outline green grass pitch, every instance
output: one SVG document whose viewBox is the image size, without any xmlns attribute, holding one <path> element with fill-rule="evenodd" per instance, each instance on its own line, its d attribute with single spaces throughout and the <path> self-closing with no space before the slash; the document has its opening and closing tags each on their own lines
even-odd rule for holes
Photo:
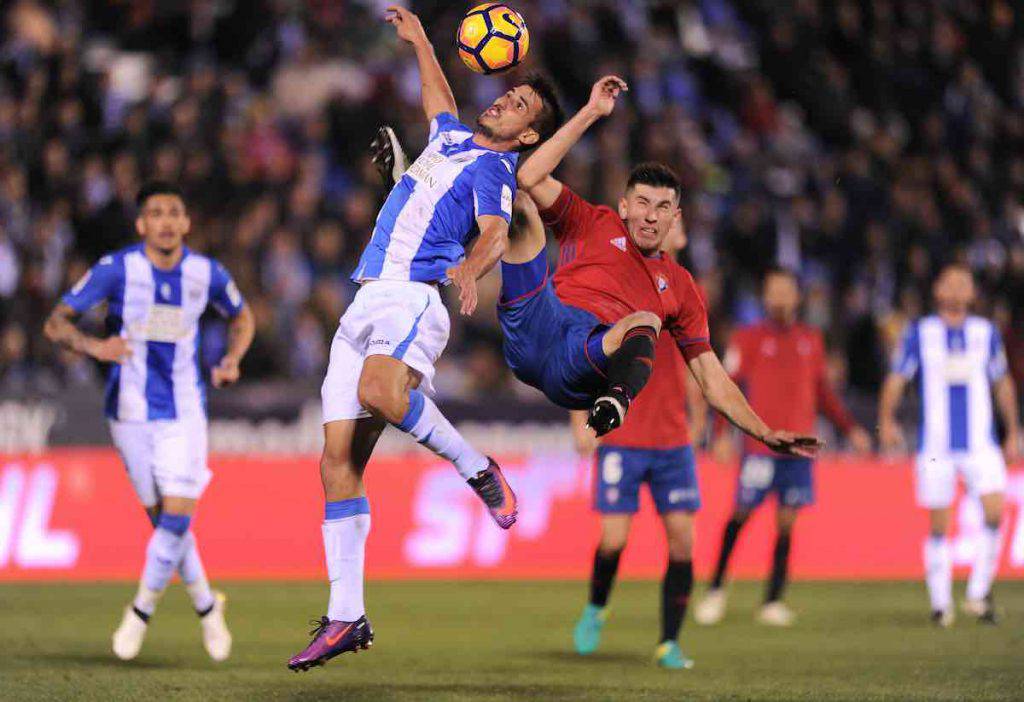
<svg viewBox="0 0 1024 702">
<path fill-rule="evenodd" d="M 651 661 L 657 632 L 658 583 L 619 582 L 612 598 L 612 612 L 599 653 L 585 659 L 571 653 L 571 626 L 585 599 L 585 582 L 386 582 L 367 585 L 368 606 L 378 639 L 372 651 L 346 655 L 305 674 L 288 672 L 284 661 L 307 642 L 307 620 L 325 606 L 326 587 L 318 583 L 227 583 L 228 615 L 235 639 L 234 655 L 225 665 L 211 663 L 200 646 L 198 623 L 181 588 L 174 585 L 153 619 L 146 645 L 137 661 L 121 664 L 109 652 L 109 637 L 133 589 L 132 585 L 0 585 L 0 700 L 303 700 L 818 700 L 1024 700 L 1024 582 L 999 584 L 1000 605 L 1005 613 L 1000 627 L 987 627 L 961 616 L 952 630 L 936 630 L 928 624 L 922 583 L 796 583 L 788 599 L 801 617 L 791 631 L 755 626 L 751 617 L 762 587 L 756 583 L 736 583 L 725 623 L 709 630 L 687 622 L 682 633 L 683 650 L 697 660 L 693 671 L 670 672 L 657 669 Z"/>
</svg>

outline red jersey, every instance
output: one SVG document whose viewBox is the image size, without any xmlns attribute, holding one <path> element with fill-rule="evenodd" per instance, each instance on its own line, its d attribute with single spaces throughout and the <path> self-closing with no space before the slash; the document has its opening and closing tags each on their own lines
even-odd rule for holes
<svg viewBox="0 0 1024 702">
<path fill-rule="evenodd" d="M 646 386 L 631 403 L 623 425 L 601 439 L 602 445 L 635 448 L 664 449 L 689 445 L 690 441 L 686 409 L 686 376 L 689 371 L 671 334 L 663 333 L 658 337 L 652 374 Z"/>
<path fill-rule="evenodd" d="M 564 303 L 590 312 L 605 324 L 612 324 L 633 312 L 648 311 L 658 315 L 685 357 L 690 359 L 710 350 L 707 316 L 701 296 L 690 273 L 671 258 L 661 253 L 653 257 L 644 256 L 634 243 L 619 215 L 609 207 L 589 204 L 564 185 L 562 191 L 551 207 L 541 211 L 542 220 L 553 232 L 560 244 L 559 264 L 553 279 L 556 294 Z"/>
<path fill-rule="evenodd" d="M 855 422 L 831 386 L 827 378 L 824 340 L 818 329 L 799 323 L 787 326 L 765 321 L 737 330 L 730 342 L 725 365 L 736 382 L 742 385 L 751 407 L 771 428 L 809 434 L 813 432 L 818 412 L 824 413 L 844 434 L 854 427 Z M 745 453 L 772 454 L 766 446 L 749 437 L 745 437 Z"/>
</svg>

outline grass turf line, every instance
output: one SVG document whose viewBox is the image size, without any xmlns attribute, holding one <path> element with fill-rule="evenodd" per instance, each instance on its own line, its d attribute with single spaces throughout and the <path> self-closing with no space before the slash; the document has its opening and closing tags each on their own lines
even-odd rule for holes
<svg viewBox="0 0 1024 702">
<path fill-rule="evenodd" d="M 922 583 L 796 583 L 787 598 L 800 617 L 791 630 L 766 629 L 752 623 L 762 588 L 759 583 L 737 583 L 732 589 L 729 614 L 719 627 L 702 628 L 687 620 L 681 638 L 683 650 L 697 661 L 693 671 L 673 672 L 658 670 L 651 661 L 658 631 L 658 582 L 623 582 L 616 585 L 602 645 L 595 655 L 582 659 L 571 652 L 571 627 L 584 602 L 586 585 L 578 582 L 376 582 L 367 587 L 369 614 L 378 636 L 372 651 L 345 655 L 305 674 L 289 673 L 284 661 L 308 642 L 306 620 L 320 614 L 326 603 L 326 586 L 318 583 L 227 583 L 228 619 L 236 642 L 231 660 L 223 664 L 211 663 L 201 646 L 198 622 L 181 588 L 173 585 L 154 617 L 141 657 L 128 664 L 115 660 L 108 640 L 134 590 L 132 585 L 0 585 L 0 700 L 303 700 L 732 700 L 1011 700 L 1024 696 L 1024 582 L 998 584 L 999 603 L 1005 614 L 1000 627 L 985 627 L 962 615 L 951 631 L 930 627 Z"/>
</svg>

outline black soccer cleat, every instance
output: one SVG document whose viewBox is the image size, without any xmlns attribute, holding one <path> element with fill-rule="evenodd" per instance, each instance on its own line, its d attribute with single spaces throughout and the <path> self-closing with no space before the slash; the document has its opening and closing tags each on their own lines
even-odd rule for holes
<svg viewBox="0 0 1024 702">
<path fill-rule="evenodd" d="M 384 125 L 379 128 L 375 137 L 371 144 L 371 153 L 372 161 L 385 185 L 390 188 L 398 182 L 409 166 L 409 160 L 394 131 L 389 125 Z"/>
<path fill-rule="evenodd" d="M 629 405 L 629 398 L 624 394 L 612 388 L 606 395 L 599 397 L 589 411 L 587 423 L 595 432 L 597 437 L 601 437 L 622 425 Z"/>
</svg>

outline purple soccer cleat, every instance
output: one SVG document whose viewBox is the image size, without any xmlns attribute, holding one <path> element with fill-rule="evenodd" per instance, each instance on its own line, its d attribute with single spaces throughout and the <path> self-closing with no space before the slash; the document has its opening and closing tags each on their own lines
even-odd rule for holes
<svg viewBox="0 0 1024 702">
<path fill-rule="evenodd" d="M 490 513 L 495 522 L 503 529 L 508 529 L 516 522 L 518 511 L 518 502 L 515 494 L 495 461 L 489 458 L 489 466 L 467 481 L 488 507 Z"/>
<path fill-rule="evenodd" d="M 304 671 L 323 664 L 337 655 L 350 651 L 357 652 L 362 649 L 368 649 L 372 644 L 374 636 L 372 628 L 365 615 L 353 622 L 331 621 L 325 616 L 318 621 L 314 620 L 315 628 L 309 632 L 313 638 L 309 645 L 300 653 L 292 657 L 288 662 L 288 668 L 294 671 Z"/>
</svg>

